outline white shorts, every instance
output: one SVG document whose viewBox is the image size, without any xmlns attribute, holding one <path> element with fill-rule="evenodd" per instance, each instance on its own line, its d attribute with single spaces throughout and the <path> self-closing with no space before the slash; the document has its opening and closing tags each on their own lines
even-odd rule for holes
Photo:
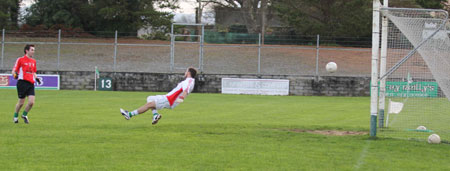
<svg viewBox="0 0 450 171">
<path fill-rule="evenodd" d="M 162 95 L 157 95 L 155 96 L 148 96 L 147 99 L 147 103 L 154 101 L 155 102 L 156 110 L 159 110 L 164 108 L 173 109 L 176 105 L 177 107 L 178 103 L 174 103 L 171 107 L 170 104 L 166 96 Z"/>
</svg>

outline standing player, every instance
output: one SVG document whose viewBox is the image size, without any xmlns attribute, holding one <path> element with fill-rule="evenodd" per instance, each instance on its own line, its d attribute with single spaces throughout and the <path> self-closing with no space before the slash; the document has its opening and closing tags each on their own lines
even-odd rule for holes
<svg viewBox="0 0 450 171">
<path fill-rule="evenodd" d="M 16 87 L 17 87 L 18 97 L 19 98 L 15 108 L 14 118 L 13 119 L 14 123 L 18 123 L 18 114 L 20 110 L 24 104 L 26 96 L 28 98 L 28 102 L 21 117 L 27 125 L 29 122 L 27 115 L 33 106 L 35 101 L 35 86 L 34 88 L 35 79 L 39 84 L 41 81 L 36 74 L 37 70 L 36 65 L 36 60 L 32 58 L 35 52 L 35 46 L 27 44 L 24 49 L 25 56 L 19 57 L 16 62 L 12 71 L 13 77 L 18 80 Z"/>
<path fill-rule="evenodd" d="M 145 112 L 152 108 L 153 118 L 152 124 L 156 124 L 161 118 L 161 114 L 158 114 L 157 110 L 165 108 L 172 109 L 176 107 L 179 103 L 183 102 L 184 98 L 190 93 L 191 93 L 194 88 L 195 78 L 197 71 L 191 67 L 186 69 L 185 76 L 185 80 L 179 83 L 176 88 L 175 88 L 167 94 L 165 95 L 147 96 L 147 103 L 139 108 L 133 111 L 129 112 L 121 108 L 120 111 L 123 116 L 128 120 L 132 117 Z"/>
</svg>

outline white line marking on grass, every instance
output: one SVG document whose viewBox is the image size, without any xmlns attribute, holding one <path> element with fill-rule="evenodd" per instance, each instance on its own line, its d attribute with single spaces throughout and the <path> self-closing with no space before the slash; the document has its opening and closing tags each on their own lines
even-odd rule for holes
<svg viewBox="0 0 450 171">
<path fill-rule="evenodd" d="M 366 142 L 365 146 L 364 146 L 359 158 L 358 161 L 355 166 L 354 165 L 355 170 L 359 170 L 362 165 L 364 164 L 364 160 L 366 157 L 368 151 L 369 145 L 370 147 L 371 140 L 366 140 Z"/>
</svg>

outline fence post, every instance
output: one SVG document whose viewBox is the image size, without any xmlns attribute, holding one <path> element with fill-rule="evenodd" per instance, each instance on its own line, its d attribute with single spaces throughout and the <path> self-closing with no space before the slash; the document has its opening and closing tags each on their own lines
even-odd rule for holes
<svg viewBox="0 0 450 171">
<path fill-rule="evenodd" d="M 5 33 L 5 29 L 2 29 L 2 44 L 1 59 L 2 57 L 1 62 L 1 69 L 3 69 L 3 65 L 5 64 L 3 64 L 4 58 L 4 45 Z"/>
<path fill-rule="evenodd" d="M 58 45 L 57 54 L 57 70 L 59 73 L 60 65 L 60 54 L 61 38 L 61 29 L 59 29 L 58 32 L 58 43 L 57 47 Z"/>
<path fill-rule="evenodd" d="M 259 33 L 259 35 L 258 39 L 259 37 L 258 42 L 258 74 L 260 74 L 260 69 L 261 65 L 260 67 L 261 63 L 261 33 Z"/>
<path fill-rule="evenodd" d="M 174 40 L 175 42 L 174 33 L 174 23 L 172 23 L 171 26 L 171 32 L 170 37 L 171 41 L 170 48 L 170 72 L 173 72 L 174 64 Z"/>
<path fill-rule="evenodd" d="M 170 58 L 170 71 L 173 72 L 174 70 L 174 45 L 175 37 L 173 33 L 170 35 L 171 39 L 171 43 Z"/>
<path fill-rule="evenodd" d="M 114 48 L 114 62 L 113 71 L 116 72 L 116 64 L 117 50 L 117 42 L 118 32 L 116 29 L 115 33 L 115 37 Z"/>
<path fill-rule="evenodd" d="M 199 52 L 199 61 L 198 70 L 201 71 L 202 61 L 202 37 L 204 36 L 200 35 L 198 38 L 199 46 L 199 50 L 198 48 Z"/>
<path fill-rule="evenodd" d="M 317 40 L 316 45 L 317 43 L 316 48 L 316 74 L 315 72 L 316 77 L 319 77 L 319 59 L 320 43 L 320 36 L 318 33 L 317 38 Z"/>
<path fill-rule="evenodd" d="M 204 25 L 202 25 L 201 41 L 200 50 L 201 48 L 201 53 L 200 55 L 201 59 L 200 68 L 200 72 L 203 72 L 203 63 L 204 65 L 203 58 L 204 53 L 203 55 L 204 41 Z"/>
</svg>

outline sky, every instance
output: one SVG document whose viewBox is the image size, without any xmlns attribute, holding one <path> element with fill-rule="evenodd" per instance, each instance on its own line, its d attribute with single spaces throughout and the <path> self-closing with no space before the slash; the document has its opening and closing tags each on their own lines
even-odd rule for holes
<svg viewBox="0 0 450 171">
<path fill-rule="evenodd" d="M 195 9 L 198 5 L 199 4 L 195 1 L 197 0 L 181 0 L 180 5 L 180 9 L 176 12 L 178 13 L 193 14 L 195 13 Z"/>
<path fill-rule="evenodd" d="M 24 6 L 29 7 L 33 2 L 33 0 L 23 0 L 22 2 L 22 6 Z"/>
</svg>

